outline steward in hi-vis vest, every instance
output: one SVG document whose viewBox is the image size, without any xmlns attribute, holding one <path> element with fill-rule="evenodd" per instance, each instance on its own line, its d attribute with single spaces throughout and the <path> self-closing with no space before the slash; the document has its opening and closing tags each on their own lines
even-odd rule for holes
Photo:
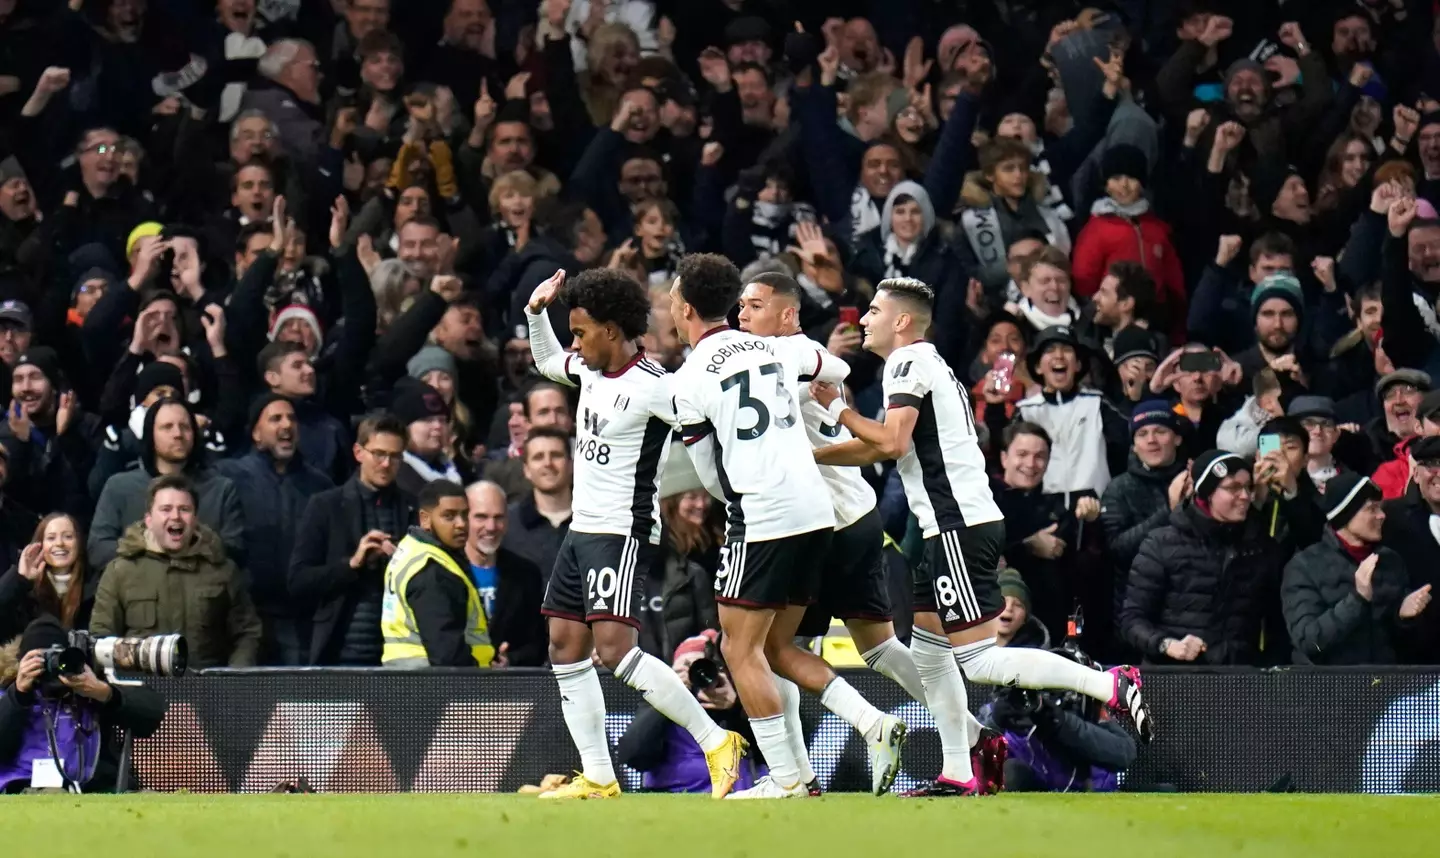
<svg viewBox="0 0 1440 858">
<path fill-rule="evenodd" d="M 432 666 L 465 667 L 488 666 L 495 655 L 480 594 L 467 572 L 463 551 L 468 533 L 468 501 L 460 485 L 441 480 L 428 484 L 419 495 L 419 528 L 412 528 L 398 546 L 386 569 L 381 625 L 384 642 L 382 661 L 384 667 L 410 669 Z"/>
</svg>

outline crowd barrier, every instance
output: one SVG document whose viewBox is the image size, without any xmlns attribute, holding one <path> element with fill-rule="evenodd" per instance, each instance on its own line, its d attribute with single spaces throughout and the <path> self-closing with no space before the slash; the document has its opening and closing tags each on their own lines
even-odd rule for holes
<svg viewBox="0 0 1440 858">
<path fill-rule="evenodd" d="M 170 703 L 165 722 L 155 737 L 135 742 L 135 770 L 143 789 L 202 792 L 263 792 L 302 776 L 319 792 L 510 792 L 551 772 L 569 773 L 579 762 L 564 727 L 555 682 L 547 671 L 445 671 L 252 670 L 207 672 L 176 679 L 148 680 Z M 1271 670 L 1148 670 L 1144 682 L 1159 734 L 1124 777 L 1127 789 L 1167 785 L 1186 791 L 1262 791 L 1279 785 L 1302 792 L 1440 792 L 1440 672 L 1435 669 L 1296 669 Z M 869 789 L 865 743 L 808 695 L 802 709 L 814 768 L 829 791 Z M 868 671 L 846 671 L 847 678 L 868 700 L 906 720 L 913 729 L 898 787 L 907 788 L 938 773 L 941 753 L 930 716 L 889 680 Z M 607 675 L 603 678 L 612 746 L 630 721 L 639 696 Z M 638 789 L 640 775 L 625 768 L 621 786 Z M 971 704 L 978 708 L 990 690 L 971 685 Z"/>
</svg>

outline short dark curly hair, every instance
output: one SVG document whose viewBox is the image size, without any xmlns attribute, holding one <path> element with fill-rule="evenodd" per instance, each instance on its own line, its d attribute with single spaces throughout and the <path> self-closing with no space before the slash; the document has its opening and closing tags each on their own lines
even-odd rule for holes
<svg viewBox="0 0 1440 858">
<path fill-rule="evenodd" d="M 615 323 L 629 340 L 637 338 L 648 332 L 651 305 L 647 290 L 635 278 L 620 270 L 604 268 L 586 270 L 572 279 L 567 279 L 558 298 L 572 309 L 583 309 L 599 323 Z"/>
<path fill-rule="evenodd" d="M 738 302 L 743 286 L 738 268 L 729 260 L 717 254 L 698 253 L 687 255 L 680 260 L 676 272 L 682 298 L 695 309 L 701 319 L 707 321 L 724 319 Z"/>
</svg>

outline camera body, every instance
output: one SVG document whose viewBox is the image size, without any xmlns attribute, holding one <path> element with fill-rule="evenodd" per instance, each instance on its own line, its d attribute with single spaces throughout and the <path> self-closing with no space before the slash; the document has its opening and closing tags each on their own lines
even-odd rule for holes
<svg viewBox="0 0 1440 858">
<path fill-rule="evenodd" d="M 721 638 L 717 635 L 714 640 L 707 640 L 704 654 L 689 665 L 688 673 L 691 689 L 696 693 L 712 688 L 719 682 L 724 663 L 720 644 Z"/>
<path fill-rule="evenodd" d="M 122 671 L 162 676 L 182 676 L 187 668 L 188 648 L 183 636 L 178 634 L 160 635 L 142 638 L 94 637 L 85 631 L 75 630 L 69 632 L 67 646 L 53 645 L 44 651 L 44 679 L 79 676 L 90 663 L 105 672 Z"/>
</svg>

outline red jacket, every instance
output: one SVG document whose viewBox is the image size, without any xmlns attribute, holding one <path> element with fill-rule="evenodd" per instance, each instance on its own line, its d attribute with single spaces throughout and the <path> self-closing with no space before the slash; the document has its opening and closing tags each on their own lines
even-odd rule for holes
<svg viewBox="0 0 1440 858">
<path fill-rule="evenodd" d="M 1072 259 L 1073 271 L 1073 293 L 1088 299 L 1097 291 L 1111 264 L 1121 260 L 1141 263 L 1157 283 L 1156 301 L 1169 323 L 1165 328 L 1174 346 L 1184 342 L 1187 319 L 1187 295 L 1181 262 L 1171 240 L 1171 227 L 1149 211 L 1134 220 L 1115 214 L 1096 215 L 1089 219 L 1076 240 Z"/>
<path fill-rule="evenodd" d="M 1385 500 L 1392 500 L 1405 497 L 1411 478 L 1408 448 L 1418 438 L 1412 437 L 1403 440 L 1394 447 L 1396 458 L 1380 465 L 1371 478 L 1375 485 L 1381 489 Z"/>
</svg>

